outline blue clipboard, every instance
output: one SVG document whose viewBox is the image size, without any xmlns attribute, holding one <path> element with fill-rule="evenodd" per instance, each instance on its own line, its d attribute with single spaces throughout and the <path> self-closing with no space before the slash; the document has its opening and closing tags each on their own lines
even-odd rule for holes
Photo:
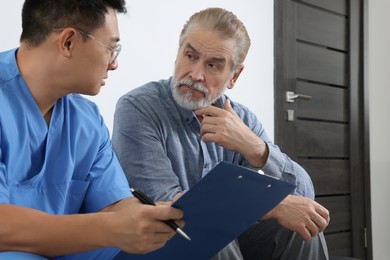
<svg viewBox="0 0 390 260">
<path fill-rule="evenodd" d="M 191 237 L 191 242 L 177 234 L 162 248 L 144 255 L 130 254 L 121 251 L 115 259 L 148 260 L 198 260 L 209 259 L 256 222 L 286 197 L 296 186 L 266 175 L 260 174 L 253 170 L 222 161 L 216 166 L 200 181 L 175 202 L 172 206 L 183 210 L 185 223 L 183 231 Z"/>
</svg>

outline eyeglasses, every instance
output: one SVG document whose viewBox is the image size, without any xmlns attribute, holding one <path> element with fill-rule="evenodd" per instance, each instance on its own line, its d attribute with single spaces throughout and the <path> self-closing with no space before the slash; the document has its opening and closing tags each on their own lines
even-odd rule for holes
<svg viewBox="0 0 390 260">
<path fill-rule="evenodd" d="M 75 30 L 84 35 L 94 40 L 111 51 L 111 56 L 109 61 L 109 65 L 113 64 L 116 60 L 120 53 L 122 48 L 120 44 L 117 44 L 114 48 L 106 44 L 105 43 L 94 36 L 78 28 L 74 28 Z M 52 29 L 56 31 L 59 30 L 64 30 L 62 29 Z"/>
<path fill-rule="evenodd" d="M 75 28 L 77 31 L 94 40 L 111 51 L 111 57 L 109 61 L 109 63 L 110 65 L 114 63 L 115 62 L 117 58 L 120 53 L 121 49 L 121 45 L 119 44 L 117 44 L 114 48 L 106 44 L 94 36 L 80 29 L 76 28 Z"/>
</svg>

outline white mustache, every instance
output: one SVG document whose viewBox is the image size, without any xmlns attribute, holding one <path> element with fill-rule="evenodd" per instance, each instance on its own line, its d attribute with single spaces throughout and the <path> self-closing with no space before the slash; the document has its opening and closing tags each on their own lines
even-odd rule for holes
<svg viewBox="0 0 390 260">
<path fill-rule="evenodd" d="M 208 90 L 203 84 L 199 82 L 195 82 L 189 79 L 183 79 L 178 82 L 178 86 L 187 86 L 198 91 L 202 92 L 206 95 L 208 94 Z"/>
</svg>

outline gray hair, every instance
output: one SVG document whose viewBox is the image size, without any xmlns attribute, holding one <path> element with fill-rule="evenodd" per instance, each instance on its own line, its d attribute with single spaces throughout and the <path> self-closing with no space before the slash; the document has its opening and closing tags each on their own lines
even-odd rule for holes
<svg viewBox="0 0 390 260">
<path fill-rule="evenodd" d="M 232 39 L 236 41 L 236 45 L 237 47 L 232 59 L 233 59 L 233 71 L 236 71 L 243 63 L 250 47 L 250 38 L 244 25 L 233 13 L 224 9 L 220 8 L 210 8 L 203 10 L 196 13 L 191 16 L 184 26 L 180 34 L 179 47 L 180 48 L 185 40 L 189 32 L 194 28 L 199 27 L 207 29 L 211 29 L 218 33 L 222 37 L 226 39 Z"/>
</svg>

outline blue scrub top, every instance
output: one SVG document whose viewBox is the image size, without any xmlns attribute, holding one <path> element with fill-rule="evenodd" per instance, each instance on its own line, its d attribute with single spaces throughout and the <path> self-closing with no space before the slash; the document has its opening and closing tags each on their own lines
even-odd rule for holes
<svg viewBox="0 0 390 260">
<path fill-rule="evenodd" d="M 129 190 L 129 185 L 121 167 L 112 149 L 109 133 L 95 104 L 79 95 L 75 94 L 65 96 L 57 101 L 54 107 L 50 124 L 48 127 L 26 84 L 21 76 L 16 63 L 16 49 L 0 53 L 0 203 L 13 204 L 36 209 L 52 214 L 67 214 L 95 212 L 121 199 L 132 196 Z"/>
</svg>

